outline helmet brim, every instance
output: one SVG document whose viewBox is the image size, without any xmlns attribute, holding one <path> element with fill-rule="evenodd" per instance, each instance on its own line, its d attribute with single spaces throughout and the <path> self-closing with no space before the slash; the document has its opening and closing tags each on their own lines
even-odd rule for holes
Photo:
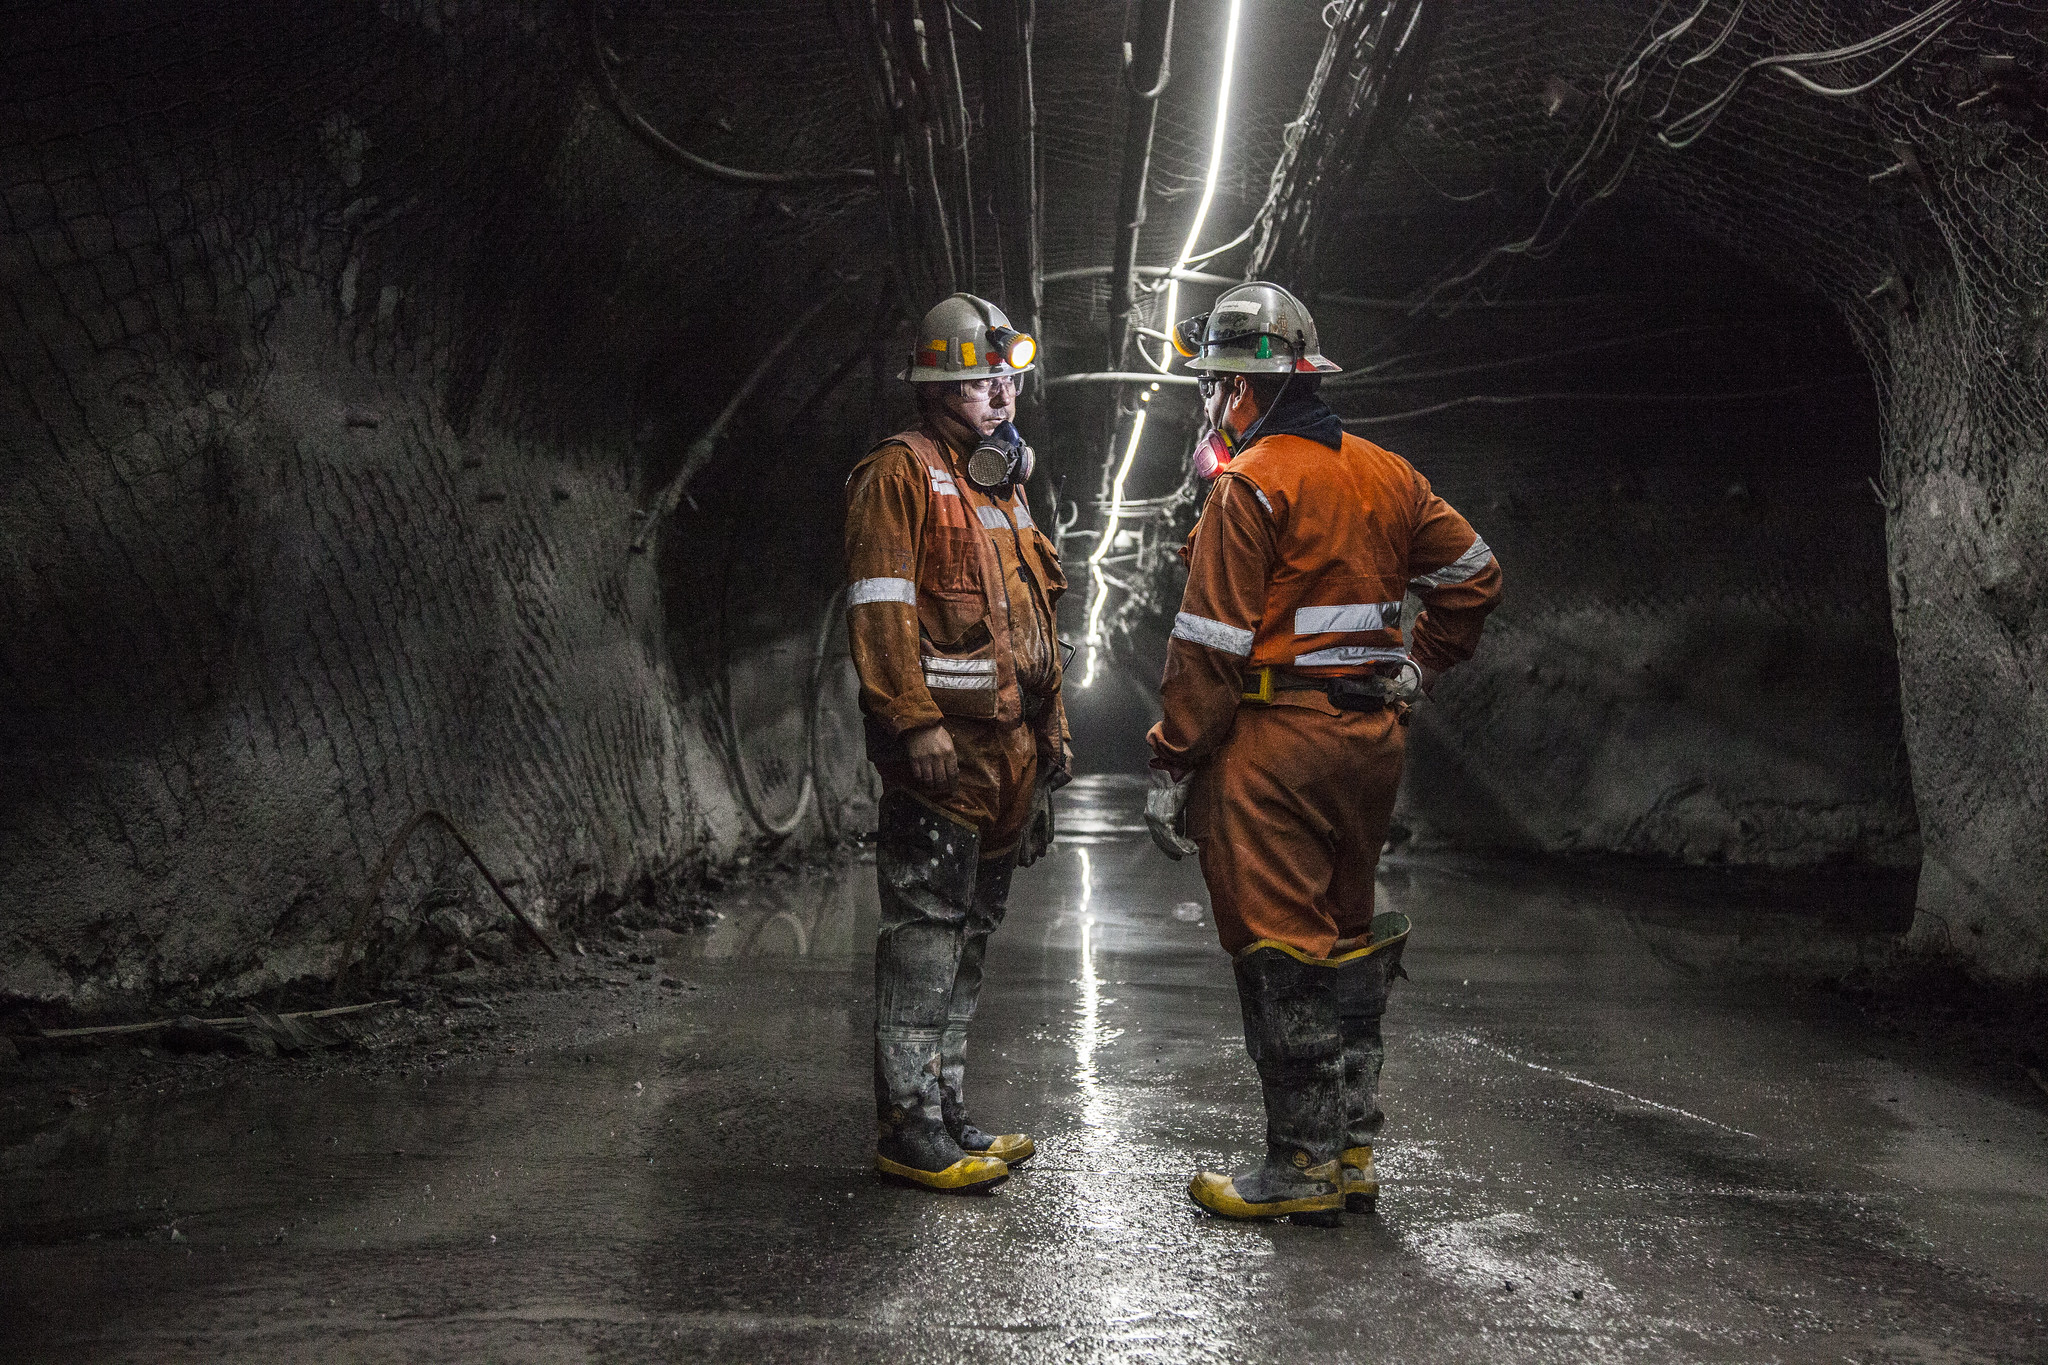
<svg viewBox="0 0 2048 1365">
<path fill-rule="evenodd" d="M 1271 374 L 1304 373 L 1330 374 L 1342 372 L 1342 368 L 1320 353 L 1316 352 L 1303 356 L 1298 363 L 1289 355 L 1276 355 L 1263 359 L 1248 355 L 1241 356 L 1228 354 L 1201 356 L 1188 360 L 1185 367 L 1191 371 L 1211 373 L 1262 373 Z"/>
<path fill-rule="evenodd" d="M 913 383 L 933 383 L 1001 377 L 1016 377 L 1035 371 L 1036 363 L 1019 368 L 1005 366 L 999 369 L 983 366 L 969 367 L 953 370 L 935 366 L 922 366 L 908 367 L 898 372 L 897 379 Z"/>
</svg>

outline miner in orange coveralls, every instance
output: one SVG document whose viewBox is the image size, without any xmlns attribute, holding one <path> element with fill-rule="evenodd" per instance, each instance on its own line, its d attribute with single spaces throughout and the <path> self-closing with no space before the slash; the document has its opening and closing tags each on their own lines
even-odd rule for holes
<svg viewBox="0 0 2048 1365">
<path fill-rule="evenodd" d="M 876 962 L 875 1084 L 878 1115 L 877 1170 L 899 1181 L 955 1194 L 990 1190 L 1036 1150 L 1025 1133 L 992 1136 L 979 1129 L 964 1109 L 965 1043 L 978 998 L 988 937 L 1003 918 L 1013 869 L 1034 860 L 1052 840 L 1050 792 L 1065 781 L 1071 756 L 1060 692 L 1063 665 L 1054 610 L 1066 584 L 1054 547 L 1036 525 L 1025 490 L 1033 459 L 1010 420 L 1020 375 L 1031 368 L 1036 345 L 986 300 L 959 292 L 932 308 L 919 325 L 905 372 L 919 400 L 919 426 L 880 443 L 849 477 L 845 540 L 850 648 L 860 681 L 868 751 L 883 780 L 876 860 L 881 906 Z"/>
<path fill-rule="evenodd" d="M 1369 1212 L 1379 1189 L 1371 1152 L 1379 1126 L 1380 1019 L 1409 925 L 1403 915 L 1374 915 L 1374 873 L 1396 800 L 1409 704 L 1446 670 L 1471 656 L 1501 591 L 1501 573 L 1488 546 L 1408 462 L 1344 430 L 1316 392 L 1322 375 L 1339 369 L 1321 355 L 1312 317 L 1286 289 L 1256 282 L 1225 291 L 1208 314 L 1177 326 L 1174 343 L 1198 373 L 1210 429 L 1196 462 L 1215 481 L 1186 549 L 1189 577 L 1169 646 L 1163 688 L 1164 718 L 1148 735 L 1162 779 L 1147 808 L 1161 846 L 1176 854 L 1193 838 L 1223 947 L 1232 954 L 1248 1046 L 1260 1077 L 1268 1120 L 1265 1162 L 1234 1176 L 1200 1172 L 1188 1188 L 1195 1201 L 1218 1216 L 1336 1224 L 1344 1208 Z M 1404 642 L 1402 607 L 1410 589 L 1424 604 Z"/>
</svg>

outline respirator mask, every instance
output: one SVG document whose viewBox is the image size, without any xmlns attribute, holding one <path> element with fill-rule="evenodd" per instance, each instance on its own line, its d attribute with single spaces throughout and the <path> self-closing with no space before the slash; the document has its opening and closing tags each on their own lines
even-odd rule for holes
<svg viewBox="0 0 2048 1365">
<path fill-rule="evenodd" d="M 966 461 L 966 473 L 970 482 L 983 491 L 992 492 L 1029 481 L 1035 465 L 1035 455 L 1012 422 L 1004 421 L 988 434 L 984 435 Z"/>
<path fill-rule="evenodd" d="M 1291 349 L 1292 358 L 1279 392 L 1246 432 L 1238 436 L 1221 424 L 1210 427 L 1198 441 L 1192 457 L 1195 474 L 1204 481 L 1211 481 L 1227 468 L 1235 454 L 1255 442 L 1268 419 L 1285 398 L 1309 348 L 1306 334 L 1297 330 Z M 1204 352 L 1211 314 L 1204 313 L 1177 323 L 1169 335 L 1173 348 L 1185 358 L 1195 359 Z M 1198 385 L 1205 407 L 1225 378 L 1212 372 L 1199 376 Z M 1268 358 L 1271 333 L 1256 336 L 1256 357 L 1261 360 Z M 1250 304 L 1227 305 L 1224 311 L 1248 309 Z"/>
<path fill-rule="evenodd" d="M 1285 398 L 1294 376 L 1291 370 L 1283 380 L 1281 387 L 1274 400 L 1242 436 L 1234 435 L 1227 426 L 1218 425 L 1210 428 L 1198 441 L 1193 454 L 1193 466 L 1198 477 L 1205 481 L 1212 481 L 1227 468 L 1234 455 L 1256 441 L 1268 419 Z M 1202 395 L 1205 403 L 1214 391 L 1212 386 L 1224 381 L 1205 375 L 1201 381 Z"/>
<path fill-rule="evenodd" d="M 1205 482 L 1214 480 L 1228 465 L 1238 447 L 1224 429 L 1212 428 L 1198 442 L 1193 453 L 1193 464 L 1196 475 Z"/>
</svg>

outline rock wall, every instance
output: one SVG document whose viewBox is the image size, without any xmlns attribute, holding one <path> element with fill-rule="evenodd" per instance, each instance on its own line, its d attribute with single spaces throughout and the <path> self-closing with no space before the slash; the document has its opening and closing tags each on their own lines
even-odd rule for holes
<svg viewBox="0 0 2048 1365">
<path fill-rule="evenodd" d="M 1887 574 L 1899 682 L 1865 693 L 1874 707 L 1898 696 L 1924 860 L 1914 941 L 1991 976 L 2038 980 L 2048 969 L 2048 823 L 2041 772 L 2048 720 L 2042 696 L 2043 486 L 2048 455 L 2048 165 L 2040 129 L 2048 98 L 2048 22 L 2037 5 L 1999 1 L 1947 16 L 1901 0 L 1866 6 L 1823 0 L 1703 8 L 1690 28 L 1647 0 L 1577 5 L 1496 1 L 1450 8 L 1426 84 L 1403 130 L 1357 195 L 1360 211 L 1392 215 L 1467 205 L 1419 269 L 1433 285 L 1460 276 L 1483 295 L 1599 224 L 1642 222 L 1646 242 L 1689 233 L 1744 261 L 1780 292 L 1823 297 L 1857 340 L 1878 395 L 1879 435 L 1862 470 L 1882 483 Z M 1802 641 L 1837 640 L 1822 658 L 1748 656 L 1769 712 L 1806 713 L 1770 681 L 1807 671 L 1823 696 L 1866 673 L 1874 652 L 1843 619 Z M 1662 824 L 1703 850 L 1744 846 L 1740 772 L 1671 800 L 1637 832 Z M 1828 726 L 1813 750 L 1855 765 L 1844 806 L 1809 805 L 1816 828 L 1858 818 L 1898 765 Z M 1832 81 L 1802 84 L 1768 75 L 1773 56 L 1827 52 Z M 1924 23 L 1910 55 L 1879 57 L 1864 43 L 1898 24 Z M 1702 754 L 1738 753 L 1675 713 L 1659 730 L 1696 736 Z M 1623 784 L 1605 829 L 1628 831 L 1630 798 L 1667 790 Z M 1874 831 L 1887 859 L 1906 852 L 1900 820 L 1879 819 Z M 1868 512 L 1830 501 L 1826 507 L 1864 541 Z M 1764 639 L 1779 607 L 1735 613 Z M 1625 616 L 1593 629 L 1596 640 L 1627 639 Z M 1571 644 L 1553 666 L 1560 677 L 1586 652 Z M 1674 285 L 1696 273 L 1682 256 L 1668 265 Z"/>
<path fill-rule="evenodd" d="M 1919 276 L 1917 305 L 1895 316 L 1887 344 L 1892 376 L 1887 448 L 1888 541 L 1892 613 L 1899 643 L 1906 736 L 1926 847 L 1913 941 L 1927 950 L 1955 954 L 1990 975 L 2023 980 L 2048 976 L 2048 674 L 2048 337 L 2042 325 L 2048 287 L 2036 240 L 2032 287 L 2016 297 L 1972 296 L 1968 280 L 1935 268 Z M 2020 192 L 2001 205 L 2009 226 L 2041 222 L 2042 198 Z"/>
<path fill-rule="evenodd" d="M 755 772 L 759 803 L 782 815 L 805 785 L 804 733 L 820 610 L 838 584 L 831 474 L 769 507 L 721 462 L 648 554 L 633 553 L 637 513 L 759 353 L 757 320 L 738 321 L 746 346 L 694 327 L 730 291 L 749 291 L 771 319 L 807 289 L 820 213 L 685 180 L 630 138 L 580 79 L 577 32 L 544 7 L 197 7 L 167 23 L 121 5 L 68 5 L 18 19 L 0 130 L 0 546 L 0 996 L 99 1005 L 124 994 L 240 993 L 326 972 L 382 847 L 418 808 L 446 811 L 543 925 L 619 901 L 662 899 L 706 864 L 742 855 L 762 835 L 731 779 L 753 735 L 795 754 Z M 470 876 L 444 835 L 423 831 L 381 903 L 397 919 Z M 734 461 L 758 462 L 817 384 L 815 367 L 769 386 L 733 433 Z M 801 565 L 799 586 L 757 573 L 714 595 L 693 549 L 743 515 L 752 522 L 744 548 L 719 541 L 720 557 Z M 805 418 L 813 440 L 857 450 L 868 413 L 829 397 Z M 828 800 L 844 804 L 860 786 L 843 719 L 826 725 Z M 853 300 L 820 327 L 858 338 L 867 324 Z M 729 688 L 746 698 L 736 735 L 722 716 Z M 815 799 L 796 838 L 826 832 Z M 794 656 L 795 667 L 757 668 L 764 651 Z"/>
</svg>

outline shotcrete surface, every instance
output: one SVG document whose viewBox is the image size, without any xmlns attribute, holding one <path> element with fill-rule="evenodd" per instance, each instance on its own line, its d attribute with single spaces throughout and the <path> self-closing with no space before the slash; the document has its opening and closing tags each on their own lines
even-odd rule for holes
<svg viewBox="0 0 2048 1365">
<path fill-rule="evenodd" d="M 1794 917 L 1678 906 L 1649 892 L 1520 868 L 1408 859 L 1384 871 L 1382 897 L 1418 924 L 1390 1014 L 1381 1208 L 1337 1231 L 1209 1220 L 1183 1194 L 1191 1170 L 1248 1163 L 1263 1129 L 1230 981 L 1192 864 L 1167 864 L 1145 840 L 1127 779 L 1077 783 L 1057 850 L 1018 878 L 1009 922 L 995 938 L 971 1070 L 979 1119 L 1036 1133 L 1041 1154 L 990 1198 L 948 1199 L 881 1185 L 869 1172 L 868 1010 L 875 889 L 865 866 L 734 899 L 712 931 L 670 942 L 659 968 L 673 988 L 556 996 L 546 1042 L 312 1077 L 250 1063 L 229 1083 L 93 1103 L 0 1154 L 0 1355 L 10 1360 L 1481 1361 L 1485 1360 L 2048 1360 L 2048 1121 L 2040 1104 L 1876 1045 L 1842 1009 L 1759 982 L 1752 968 L 1767 955 L 1850 960 L 1865 944 Z"/>
</svg>

